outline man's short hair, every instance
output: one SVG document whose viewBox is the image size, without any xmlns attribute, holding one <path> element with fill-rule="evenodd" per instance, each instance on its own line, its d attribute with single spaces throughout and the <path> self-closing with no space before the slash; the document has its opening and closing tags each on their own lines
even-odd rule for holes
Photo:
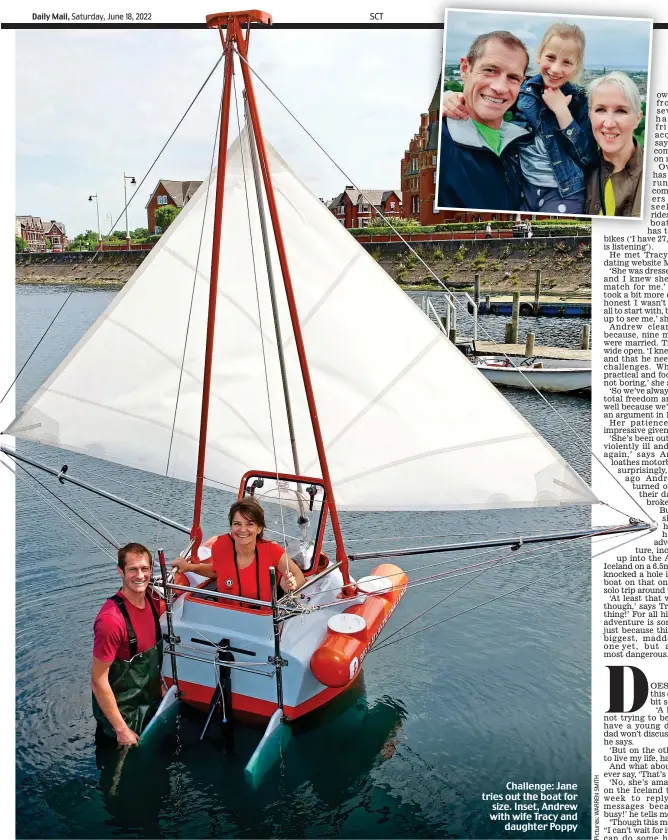
<svg viewBox="0 0 668 840">
<path fill-rule="evenodd" d="M 523 51 L 526 57 L 525 72 L 529 64 L 529 54 L 526 47 L 522 41 L 511 33 L 504 30 L 483 34 L 477 37 L 471 45 L 466 57 L 470 68 L 473 67 L 477 60 L 482 57 L 487 45 L 490 40 L 498 40 L 508 48 Z"/>
<path fill-rule="evenodd" d="M 134 554 L 147 555 L 149 559 L 149 562 L 152 562 L 152 557 L 151 553 L 144 545 L 134 542 L 133 542 L 126 545 L 118 550 L 118 566 L 121 570 L 125 569 L 127 554 Z"/>
</svg>

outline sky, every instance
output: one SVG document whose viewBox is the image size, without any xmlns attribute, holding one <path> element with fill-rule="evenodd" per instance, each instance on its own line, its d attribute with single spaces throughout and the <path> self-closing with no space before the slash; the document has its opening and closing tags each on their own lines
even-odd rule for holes
<svg viewBox="0 0 668 840">
<path fill-rule="evenodd" d="M 545 31 L 554 22 L 561 21 L 579 26 L 586 35 L 585 67 L 606 67 L 610 70 L 628 67 L 647 67 L 651 34 L 651 21 L 614 18 L 574 16 L 570 15 L 513 14 L 494 12 L 477 12 L 458 10 L 448 10 L 445 37 L 445 63 L 454 64 L 467 54 L 469 46 L 478 35 L 497 30 L 508 30 L 522 40 L 528 48 L 531 59 L 531 68 L 535 67 L 535 56 Z"/>
<path fill-rule="evenodd" d="M 124 229 L 123 173 L 142 179 L 222 52 L 218 34 L 208 30 L 164 30 L 115 31 L 83 30 L 16 32 L 16 155 L 16 213 L 63 221 L 70 238 L 85 229 L 97 229 L 96 203 L 87 201 L 90 194 L 98 194 L 101 230 Z M 257 80 L 255 86 L 265 136 L 318 197 L 329 200 L 353 182 L 364 188 L 400 190 L 400 161 L 431 100 L 439 74 L 442 34 L 437 30 L 396 31 L 276 30 L 252 32 L 249 63 L 350 177 L 341 174 Z M 222 62 L 161 158 L 147 176 L 128 209 L 129 229 L 147 226 L 145 206 L 159 179 L 202 180 L 209 171 L 222 85 Z M 235 110 L 231 115 L 230 142 L 237 134 Z M 401 57 L 411 55 L 410 65 Z"/>
</svg>

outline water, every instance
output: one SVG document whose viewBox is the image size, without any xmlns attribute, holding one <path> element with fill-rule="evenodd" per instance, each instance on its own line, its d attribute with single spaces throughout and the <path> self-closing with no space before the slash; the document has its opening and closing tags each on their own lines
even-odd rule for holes
<svg viewBox="0 0 668 840">
<path fill-rule="evenodd" d="M 518 343 L 525 344 L 527 332 L 534 332 L 536 346 L 555 346 L 579 350 L 581 346 L 582 327 L 586 324 L 591 324 L 590 319 L 575 317 L 563 318 L 524 316 L 520 320 Z M 506 323 L 510 320 L 508 316 L 482 315 L 478 317 L 478 339 L 483 342 L 490 341 L 504 343 Z M 456 303 L 457 333 L 463 338 L 473 338 L 473 316 L 468 314 L 466 297 L 462 294 L 455 294 Z M 428 296 L 439 316 L 446 316 L 446 293 L 430 292 Z M 409 292 L 409 295 L 419 306 L 424 293 Z"/>
<path fill-rule="evenodd" d="M 295 724 L 291 747 L 257 793 L 248 789 L 242 770 L 260 734 L 240 727 L 232 753 L 223 751 L 218 728 L 203 744 L 197 740 L 201 719 L 193 713 L 183 714 L 178 727 L 154 752 L 132 751 L 123 762 L 116 753 L 96 753 L 90 709 L 89 675 L 93 619 L 103 600 L 117 588 L 117 575 L 112 558 L 91 544 L 26 484 L 17 482 L 17 835 L 27 837 L 504 837 L 502 826 L 491 822 L 481 793 L 502 792 L 507 781 L 578 783 L 580 817 L 575 837 L 590 837 L 590 600 L 589 551 L 587 542 L 541 548 L 535 559 L 488 572 L 443 602 L 465 579 L 410 589 L 385 634 L 442 600 L 442 604 L 407 628 L 407 633 L 443 620 L 440 625 L 367 656 L 362 681 L 329 707 Z M 460 534 L 489 536 L 536 529 L 525 511 L 482 514 L 343 513 L 342 524 L 349 545 L 360 550 Z M 114 293 L 77 290 L 19 382 L 17 402 L 21 406 L 112 298 Z M 55 467 L 67 462 L 72 473 L 152 508 L 163 509 L 163 489 L 158 477 L 35 445 L 22 444 L 20 449 Z M 157 526 L 101 500 L 42 476 L 47 488 L 60 494 L 104 533 L 103 524 L 118 541 L 134 539 L 154 546 Z M 22 362 L 64 299 L 65 290 L 22 286 L 17 291 L 18 359 Z M 586 476 L 589 459 L 537 395 L 506 392 L 515 406 Z M 193 488 L 177 481 L 166 491 L 164 506 L 168 516 L 189 523 Z M 557 396 L 555 406 L 582 434 L 589 435 L 590 403 L 578 397 Z M 230 495 L 212 491 L 205 499 L 205 533 L 219 532 Z M 541 530 L 587 525 L 587 514 L 577 510 L 540 512 Z M 438 560 L 422 557 L 406 558 L 412 580 L 444 569 L 417 570 Z M 182 547 L 180 535 L 163 530 L 160 540 L 172 557 Z M 508 596 L 462 615 L 443 621 L 505 592 Z M 476 559 L 464 555 L 449 559 L 461 566 Z M 571 328 L 571 321 L 555 321 L 549 329 Z M 376 564 L 371 561 L 353 570 L 360 576 Z M 99 544 L 114 552 L 100 535 Z"/>
</svg>

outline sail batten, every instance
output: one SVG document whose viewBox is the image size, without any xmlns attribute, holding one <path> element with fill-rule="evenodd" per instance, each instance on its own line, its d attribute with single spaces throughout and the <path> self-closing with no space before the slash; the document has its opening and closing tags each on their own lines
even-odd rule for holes
<svg viewBox="0 0 668 840">
<path fill-rule="evenodd" d="M 423 314 L 288 167 L 272 147 L 267 150 L 310 370 L 338 508 L 355 510 L 447 510 L 588 504 L 597 501 L 587 485 Z M 206 180 L 113 302 L 7 429 L 8 433 L 169 476 L 195 481 L 210 266 L 196 256 L 202 236 L 202 255 L 211 251 L 213 211 L 205 212 L 208 184 Z M 214 486 L 235 487 L 246 469 L 291 470 L 292 457 L 266 270 L 258 258 L 262 251 L 260 222 L 253 182 L 244 183 L 242 157 L 248 168 L 250 151 L 245 133 L 228 150 L 221 246 L 218 303 L 205 475 Z M 277 277 L 277 302 L 287 377 L 302 469 L 315 477 L 320 472 L 285 295 Z M 183 350 L 192 298 L 191 327 Z"/>
</svg>

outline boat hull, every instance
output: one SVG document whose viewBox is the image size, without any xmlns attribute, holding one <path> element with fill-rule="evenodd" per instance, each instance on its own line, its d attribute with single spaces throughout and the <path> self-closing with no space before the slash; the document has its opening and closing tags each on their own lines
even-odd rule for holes
<svg viewBox="0 0 668 840">
<path fill-rule="evenodd" d="M 537 389 L 545 392 L 560 393 L 591 390 L 591 367 L 551 367 L 546 365 L 539 367 L 531 365 L 517 366 L 499 361 L 476 361 L 476 368 L 492 383 L 499 386 L 530 390 Z"/>
<path fill-rule="evenodd" d="M 285 663 L 281 670 L 284 714 L 291 719 L 299 718 L 326 704 L 348 688 L 358 677 L 363 659 L 404 594 L 406 587 L 406 574 L 396 566 L 385 563 L 372 572 L 373 576 L 391 576 L 397 580 L 390 592 L 377 595 L 357 594 L 351 597 L 342 597 L 343 579 L 338 568 L 308 588 L 305 606 L 320 608 L 283 621 L 280 636 L 280 654 Z M 272 614 L 268 611 L 234 608 L 217 599 L 209 598 L 203 588 L 201 597 L 188 593 L 174 600 L 172 621 L 175 636 L 180 640 L 176 645 L 178 678 L 182 702 L 207 712 L 218 684 L 219 672 L 215 659 L 217 645 L 227 643 L 232 658 L 230 670 L 231 686 L 230 701 L 234 717 L 252 723 L 267 723 L 278 707 L 275 669 L 272 663 L 275 653 Z M 367 626 L 364 635 L 334 634 L 328 628 L 328 619 L 346 612 L 364 616 Z M 344 663 L 346 678 L 333 681 L 327 677 L 332 669 L 312 667 L 312 661 L 319 659 L 331 663 L 333 634 L 350 660 Z M 173 683 L 171 656 L 165 655 L 162 673 L 168 686 Z M 198 585 L 202 578 L 193 575 L 192 585 Z"/>
</svg>

